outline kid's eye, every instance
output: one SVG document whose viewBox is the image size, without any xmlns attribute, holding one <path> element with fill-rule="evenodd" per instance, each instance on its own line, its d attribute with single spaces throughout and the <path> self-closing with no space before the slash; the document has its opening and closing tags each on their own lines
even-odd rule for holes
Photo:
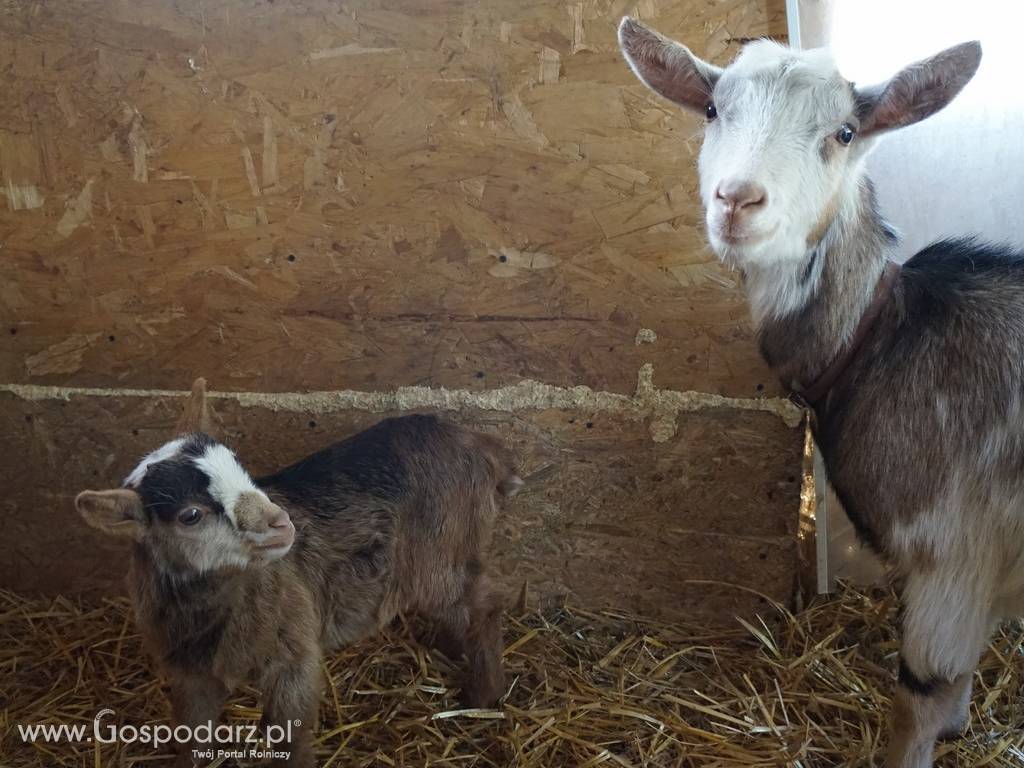
<svg viewBox="0 0 1024 768">
<path fill-rule="evenodd" d="M 839 130 L 836 135 L 836 140 L 843 145 L 849 145 L 853 140 L 855 136 L 855 130 L 848 124 L 844 124 Z"/>
<path fill-rule="evenodd" d="M 187 526 L 192 526 L 199 522 L 203 518 L 203 513 L 198 507 L 189 507 L 178 514 L 178 522 Z"/>
<path fill-rule="evenodd" d="M 714 120 L 717 116 L 717 109 L 714 103 L 709 103 L 706 107 L 706 117 L 709 121 Z"/>
</svg>

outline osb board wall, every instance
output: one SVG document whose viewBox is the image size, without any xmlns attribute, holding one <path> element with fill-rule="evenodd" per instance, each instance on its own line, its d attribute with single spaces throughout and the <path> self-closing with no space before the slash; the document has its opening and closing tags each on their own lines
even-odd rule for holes
<svg viewBox="0 0 1024 768">
<path fill-rule="evenodd" d="M 502 435 L 513 448 L 528 485 L 499 516 L 493 548 L 495 572 L 508 600 L 515 600 L 525 580 L 530 601 L 570 594 L 578 606 L 610 605 L 643 614 L 727 619 L 763 608 L 762 594 L 781 598 L 792 593 L 796 547 L 794 503 L 799 489 L 799 466 L 784 468 L 774 451 L 789 447 L 796 433 L 774 414 L 747 410 L 705 409 L 680 417 L 676 434 L 661 444 L 651 440 L 646 419 L 631 414 L 548 408 L 513 414 L 470 407 L 447 415 L 472 427 Z M 18 463 L 0 462 L 0 485 L 14 490 L 0 498 L 0 516 L 9 521 L 5 540 L 18 542 L 0 578 L 20 570 L 27 585 L 51 582 L 55 574 L 79 591 L 107 587 L 124 573 L 129 548 L 95 534 L 77 521 L 69 500 L 81 489 L 119 483 L 145 451 L 167 440 L 181 409 L 181 398 L 84 396 L 73 400 L 27 400 L 0 393 L 0 426 Z M 218 436 L 234 447 L 243 463 L 255 474 L 271 471 L 396 412 L 248 407 L 219 398 L 212 403 Z M 39 536 L 37 514 L 47 521 L 47 535 Z M 38 469 L 26 478 L 25 465 Z"/>
<path fill-rule="evenodd" d="M 702 239 L 694 166 L 699 124 L 642 89 L 615 49 L 615 23 L 632 11 L 715 59 L 727 58 L 744 38 L 784 32 L 783 2 L 559 2 L 552 0 L 301 2 L 103 0 L 73 4 L 21 2 L 0 5 L 0 162 L 7 202 L 0 219 L 5 276 L 1 294 L 7 327 L 0 362 L 2 381 L 187 388 L 197 371 L 211 375 L 221 387 L 256 390 L 375 388 L 412 384 L 483 387 L 529 377 L 557 384 L 631 392 L 639 364 L 654 357 L 659 386 L 744 396 L 775 389 L 753 347 L 738 278 L 717 266 Z M 658 334 L 656 349 L 639 349 L 631 343 L 641 326 Z"/>
<path fill-rule="evenodd" d="M 757 585 L 738 544 L 753 523 L 728 516 L 720 506 L 765 502 L 752 471 L 720 474 L 714 443 L 687 447 L 689 459 L 671 469 L 679 439 L 720 420 L 716 443 L 783 490 L 799 466 L 800 437 L 775 416 L 748 412 L 753 397 L 776 397 L 778 389 L 756 353 L 737 276 L 718 266 L 703 240 L 694 166 L 700 125 L 642 89 L 621 61 L 613 37 L 618 18 L 629 12 L 691 44 L 697 53 L 724 62 L 746 38 L 785 33 L 783 0 L 658 2 L 377 0 L 362 2 L 106 0 L 78 4 L 0 2 L 0 260 L 0 384 L 184 390 L 200 374 L 218 389 L 240 392 L 379 391 L 410 385 L 485 393 L 526 379 L 613 395 L 631 394 L 645 362 L 658 388 L 696 395 L 710 408 L 624 431 L 616 448 L 618 416 L 601 408 L 561 414 L 594 427 L 562 432 L 514 402 L 490 415 L 509 436 L 528 420 L 534 440 L 593 456 L 593 486 L 576 488 L 625 519 L 654 507 L 665 522 L 691 508 L 684 493 L 661 495 L 642 483 L 618 498 L 600 482 L 661 461 L 665 471 L 716 477 L 722 487 L 694 501 L 703 520 L 723 515 L 722 544 L 712 550 L 731 580 Z M 13 558 L 0 558 L 0 583 L 27 588 L 75 590 L 80 574 L 110 555 L 92 539 L 65 540 L 66 567 L 54 570 L 33 542 L 68 535 L 71 481 L 122 469 L 152 444 L 142 439 L 159 398 L 132 398 L 132 417 L 94 411 L 89 396 L 74 389 L 27 423 L 18 397 L 0 399 L 4 419 L 19 426 L 6 451 L 20 460 L 4 515 L 20 525 Z M 237 416 L 268 456 L 288 456 L 296 442 L 266 410 L 247 409 Z M 582 539 L 601 530 L 567 489 L 557 490 L 565 535 Z M 558 553 L 520 551 L 550 582 L 559 571 L 570 588 L 584 587 Z M 796 516 L 793 497 L 756 510 L 780 531 Z M 323 439 L 341 436 L 367 416 L 340 413 Z M 91 456 L 73 455 L 75 429 L 89 433 Z M 696 555 L 684 540 L 672 560 L 680 569 Z M 594 431 L 608 428 L 607 443 L 591 454 Z M 651 531 L 631 527 L 638 548 Z"/>
</svg>

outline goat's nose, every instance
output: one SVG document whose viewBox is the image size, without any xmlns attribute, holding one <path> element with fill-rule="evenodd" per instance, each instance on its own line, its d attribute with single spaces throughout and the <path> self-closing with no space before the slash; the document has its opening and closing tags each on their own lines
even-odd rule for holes
<svg viewBox="0 0 1024 768">
<path fill-rule="evenodd" d="M 754 182 L 745 180 L 729 180 L 723 182 L 717 187 L 715 196 L 731 209 L 737 211 L 748 208 L 756 208 L 765 204 L 767 199 L 767 193 L 764 187 Z"/>
<path fill-rule="evenodd" d="M 282 509 L 278 508 L 276 512 L 268 521 L 268 526 L 271 528 L 275 528 L 280 529 L 289 527 L 290 523 L 290 516 Z"/>
</svg>

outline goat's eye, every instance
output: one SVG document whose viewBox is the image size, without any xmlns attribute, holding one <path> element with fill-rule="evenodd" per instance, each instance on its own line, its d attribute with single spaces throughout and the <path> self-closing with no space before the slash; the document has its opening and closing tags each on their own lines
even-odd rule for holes
<svg viewBox="0 0 1024 768">
<path fill-rule="evenodd" d="M 178 514 L 178 521 L 182 524 L 188 526 L 194 525 L 202 519 L 203 513 L 198 507 L 189 507 Z"/>
<path fill-rule="evenodd" d="M 853 140 L 855 136 L 855 130 L 848 124 L 844 124 L 840 129 L 836 135 L 836 139 L 840 144 L 849 145 Z"/>
<path fill-rule="evenodd" d="M 715 119 L 718 115 L 716 106 L 712 103 L 708 103 L 705 110 L 706 118 L 710 121 Z"/>
</svg>

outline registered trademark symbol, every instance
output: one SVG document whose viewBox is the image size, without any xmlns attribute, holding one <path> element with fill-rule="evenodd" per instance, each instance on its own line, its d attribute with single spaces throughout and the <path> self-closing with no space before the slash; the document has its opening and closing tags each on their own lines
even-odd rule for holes
<svg viewBox="0 0 1024 768">
<path fill-rule="evenodd" d="M 302 724 L 301 720 L 297 719 L 293 721 L 293 725 L 296 727 L 300 727 Z"/>
</svg>

